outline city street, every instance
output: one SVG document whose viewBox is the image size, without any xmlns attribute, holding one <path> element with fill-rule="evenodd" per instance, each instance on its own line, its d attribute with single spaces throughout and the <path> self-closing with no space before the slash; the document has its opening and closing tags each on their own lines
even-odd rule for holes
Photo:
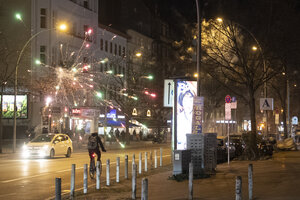
<svg viewBox="0 0 300 200">
<path fill-rule="evenodd" d="M 89 163 L 88 153 L 82 150 L 82 152 L 74 153 L 71 158 L 59 157 L 52 159 L 24 159 L 20 158 L 20 154 L 5 154 L 0 156 L 0 171 L 1 175 L 0 180 L 0 199 L 44 199 L 53 198 L 55 195 L 55 177 L 61 177 L 62 183 L 62 193 L 70 193 L 70 183 L 71 165 L 76 163 L 76 190 L 82 190 L 83 184 L 83 165 Z M 159 148 L 163 146 L 163 161 L 166 163 L 170 163 L 170 149 L 168 145 L 150 145 L 153 147 L 145 147 L 145 145 L 136 148 L 117 150 L 108 150 L 108 152 L 102 154 L 102 163 L 103 170 L 102 181 L 102 185 L 104 185 L 106 164 L 106 160 L 110 158 L 111 183 L 115 182 L 116 158 L 120 157 L 121 162 L 120 173 L 120 180 L 124 179 L 124 161 L 125 155 L 129 155 L 129 170 L 131 165 L 132 155 L 135 154 L 137 162 L 140 151 L 142 154 L 144 160 L 144 152 L 148 152 L 148 164 L 150 167 L 150 151 L 157 150 L 157 154 L 159 157 Z M 95 188 L 95 181 L 89 179 L 89 186 Z M 144 168 L 144 162 L 143 164 L 143 170 Z"/>
</svg>

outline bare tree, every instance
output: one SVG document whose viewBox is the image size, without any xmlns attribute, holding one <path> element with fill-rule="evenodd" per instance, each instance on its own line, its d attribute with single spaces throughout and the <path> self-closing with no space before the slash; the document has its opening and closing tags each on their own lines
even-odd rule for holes
<svg viewBox="0 0 300 200">
<path fill-rule="evenodd" d="M 264 55 L 264 53 L 259 43 L 253 34 L 245 27 L 231 21 L 215 21 L 211 20 L 208 22 L 203 22 L 203 37 L 202 42 L 204 49 L 204 55 L 202 61 L 204 64 L 204 70 L 227 89 L 241 98 L 247 103 L 250 112 L 251 128 L 250 144 L 248 145 L 246 150 L 251 158 L 255 158 L 258 154 L 256 143 L 256 93 L 265 82 L 269 80 L 277 74 L 276 70 L 270 67 Z"/>
<path fill-rule="evenodd" d="M 13 72 L 12 68 L 10 60 L 13 53 L 9 48 L 7 40 L 4 34 L 0 32 L 0 71 L 1 69 L 0 78 L 0 92 L 1 98 L 0 103 L 1 101 L 0 108 L 0 153 L 2 153 L 2 149 L 3 131 L 3 125 L 2 118 L 3 112 L 2 107 L 3 103 L 3 97 L 6 85 L 10 82 L 13 77 L 14 70 Z"/>
</svg>

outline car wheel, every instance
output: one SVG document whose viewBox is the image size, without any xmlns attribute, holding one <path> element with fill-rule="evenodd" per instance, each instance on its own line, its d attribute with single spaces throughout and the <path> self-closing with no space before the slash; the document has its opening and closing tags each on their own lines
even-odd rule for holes
<svg viewBox="0 0 300 200">
<path fill-rule="evenodd" d="M 53 157 L 54 159 L 55 153 L 54 149 L 51 149 L 49 157 L 52 159 Z"/>
<path fill-rule="evenodd" d="M 68 157 L 72 156 L 71 155 L 71 148 L 68 148 L 67 152 L 65 156 Z"/>
</svg>

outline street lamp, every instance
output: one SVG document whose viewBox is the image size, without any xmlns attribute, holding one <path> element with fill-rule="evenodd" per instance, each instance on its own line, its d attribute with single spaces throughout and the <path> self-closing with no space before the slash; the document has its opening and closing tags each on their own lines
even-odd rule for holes
<svg viewBox="0 0 300 200">
<path fill-rule="evenodd" d="M 138 52 L 134 55 L 136 55 L 136 57 L 141 57 L 142 55 L 142 53 Z"/>
<path fill-rule="evenodd" d="M 16 113 L 17 109 L 16 102 L 17 93 L 17 89 L 18 79 L 17 81 L 18 75 L 18 70 L 20 62 L 21 59 L 25 49 L 32 40 L 40 34 L 47 31 L 59 29 L 58 30 L 64 31 L 67 29 L 67 25 L 65 24 L 60 24 L 59 26 L 54 28 L 42 30 L 31 36 L 24 45 L 19 54 L 17 59 L 15 71 L 14 91 L 14 113 L 13 132 L 13 152 L 16 152 Z M 20 14 L 16 14 L 16 18 L 21 20 L 22 22 L 22 18 Z"/>
</svg>

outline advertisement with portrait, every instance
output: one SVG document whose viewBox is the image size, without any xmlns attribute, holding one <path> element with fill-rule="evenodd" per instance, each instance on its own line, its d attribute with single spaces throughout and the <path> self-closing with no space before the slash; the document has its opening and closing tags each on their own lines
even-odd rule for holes
<svg viewBox="0 0 300 200">
<path fill-rule="evenodd" d="M 3 98 L 2 108 L 2 112 L 3 118 L 5 118 L 9 119 L 14 117 L 14 95 L 4 95 Z M 16 98 L 16 102 L 17 112 L 16 114 L 17 118 L 22 118 L 26 119 L 28 117 L 27 114 L 28 109 L 27 106 L 27 95 L 17 95 Z M 0 96 L 1 98 L 1 94 Z"/>
<path fill-rule="evenodd" d="M 192 127 L 193 105 L 193 98 L 196 96 L 197 92 L 197 82 L 195 81 L 177 81 L 177 128 L 176 126 L 177 134 L 177 150 L 181 150 L 186 149 L 186 134 L 188 134 L 192 133 Z"/>
</svg>

